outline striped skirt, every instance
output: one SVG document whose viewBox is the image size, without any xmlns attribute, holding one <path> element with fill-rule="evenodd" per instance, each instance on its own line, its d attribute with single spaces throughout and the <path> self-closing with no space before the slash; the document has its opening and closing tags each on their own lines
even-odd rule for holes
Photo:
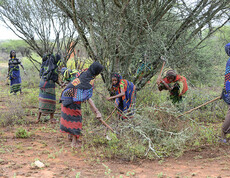
<svg viewBox="0 0 230 178">
<path fill-rule="evenodd" d="M 39 97 L 39 111 L 46 114 L 51 114 L 55 112 L 56 106 L 56 102 L 55 87 L 53 88 L 40 88 Z"/>
<path fill-rule="evenodd" d="M 81 134 L 82 126 L 82 121 L 81 106 L 81 102 L 75 102 L 67 106 L 63 106 L 63 104 L 61 104 L 61 116 L 60 131 L 64 133 L 68 133 L 77 137 L 78 139 Z"/>
<path fill-rule="evenodd" d="M 16 78 L 18 79 L 12 79 L 10 83 L 10 93 L 15 93 L 19 91 L 21 91 L 21 78 Z"/>
</svg>

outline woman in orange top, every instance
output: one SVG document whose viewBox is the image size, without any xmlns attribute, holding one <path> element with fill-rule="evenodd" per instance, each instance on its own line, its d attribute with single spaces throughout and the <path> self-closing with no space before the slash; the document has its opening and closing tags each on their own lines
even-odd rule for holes
<svg viewBox="0 0 230 178">
<path fill-rule="evenodd" d="M 115 73 L 110 77 L 112 77 L 112 81 L 111 96 L 106 98 L 108 99 L 106 100 L 111 100 L 115 99 L 115 104 L 119 111 L 119 115 L 120 115 L 122 119 L 132 118 L 135 112 L 135 105 L 136 93 L 136 89 L 135 85 L 131 82 L 125 79 L 122 79 L 122 77 L 120 74 L 116 73 Z"/>
<path fill-rule="evenodd" d="M 168 70 L 170 71 L 167 71 L 166 75 L 167 76 L 162 79 L 161 77 L 157 79 L 158 89 L 161 91 L 165 89 L 165 90 L 169 90 L 170 94 L 170 98 L 172 101 L 174 103 L 182 101 L 182 95 L 184 95 L 188 89 L 186 78 L 180 75 L 176 74 L 177 73 L 173 70 Z"/>
</svg>

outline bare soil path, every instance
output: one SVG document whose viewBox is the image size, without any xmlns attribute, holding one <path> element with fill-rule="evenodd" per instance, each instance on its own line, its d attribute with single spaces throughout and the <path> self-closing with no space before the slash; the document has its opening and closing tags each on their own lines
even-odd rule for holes
<svg viewBox="0 0 230 178">
<path fill-rule="evenodd" d="M 77 149 L 70 148 L 70 142 L 67 141 L 66 135 L 62 135 L 59 131 L 59 125 L 52 125 L 48 123 L 43 123 L 35 124 L 36 117 L 31 115 L 25 115 L 26 119 L 32 121 L 22 127 L 27 129 L 27 131 L 31 133 L 31 137 L 24 139 L 19 139 L 15 137 L 15 133 L 20 126 L 16 126 L 0 127 L 0 178 L 10 178 L 15 177 L 19 178 L 28 177 L 43 177 L 47 178 L 58 177 L 68 177 L 72 178 L 79 177 L 117 177 L 121 178 L 132 177 L 144 178 L 165 177 L 184 177 L 196 177 L 200 178 L 205 177 L 220 177 L 225 178 L 230 177 L 230 148 L 228 144 L 223 145 L 221 144 L 215 147 L 206 146 L 204 145 L 192 150 L 185 152 L 185 154 L 177 158 L 166 158 L 162 160 L 156 160 L 152 161 L 148 160 L 138 160 L 135 162 L 127 162 L 120 160 L 109 160 L 99 157 L 97 157 L 87 150 Z M 6 91 L 10 88 L 5 83 L 1 73 L 0 80 L 0 118 L 5 114 L 11 112 L 7 106 L 8 97 L 21 97 L 22 100 L 24 95 L 12 96 L 8 95 Z M 35 166 L 35 161 L 38 160 L 44 163 L 45 167 L 39 168 Z M 1 64 L 0 69 L 7 66 Z M 29 109 L 34 110 L 34 108 Z"/>
</svg>

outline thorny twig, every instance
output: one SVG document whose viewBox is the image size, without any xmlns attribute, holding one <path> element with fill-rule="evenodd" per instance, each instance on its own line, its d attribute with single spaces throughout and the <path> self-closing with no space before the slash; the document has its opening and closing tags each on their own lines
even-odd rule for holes
<svg viewBox="0 0 230 178">
<path fill-rule="evenodd" d="M 133 129 L 134 131 L 139 133 L 141 135 L 147 140 L 148 140 L 149 147 L 145 155 L 146 157 L 148 155 L 149 151 L 149 150 L 153 151 L 153 152 L 158 158 L 162 157 L 158 155 L 156 151 L 153 147 L 154 147 L 154 145 L 151 140 L 146 134 L 146 132 L 145 134 L 142 130 L 138 129 L 137 130 Z"/>
</svg>

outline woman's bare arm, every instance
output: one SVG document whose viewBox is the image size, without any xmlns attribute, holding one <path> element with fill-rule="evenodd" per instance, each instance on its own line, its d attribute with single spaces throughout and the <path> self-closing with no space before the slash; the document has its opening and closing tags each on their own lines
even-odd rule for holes
<svg viewBox="0 0 230 178">
<path fill-rule="evenodd" d="M 125 95 L 125 92 L 123 91 L 121 91 L 121 93 L 117 95 L 110 97 L 107 98 L 107 100 L 115 99 L 121 97 Z"/>
<path fill-rule="evenodd" d="M 91 109 L 96 115 L 96 118 L 101 118 L 102 117 L 101 114 L 95 105 L 92 99 L 90 98 L 88 101 L 89 105 L 90 103 Z"/>
</svg>

